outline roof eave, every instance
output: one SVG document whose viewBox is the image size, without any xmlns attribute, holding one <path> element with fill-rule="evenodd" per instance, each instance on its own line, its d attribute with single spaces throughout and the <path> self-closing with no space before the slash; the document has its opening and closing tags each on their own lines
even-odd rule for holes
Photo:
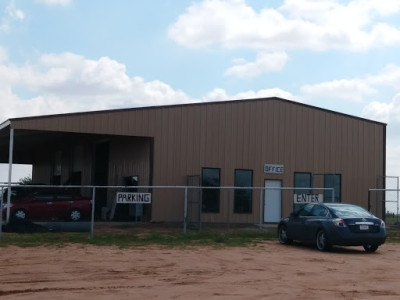
<svg viewBox="0 0 400 300">
<path fill-rule="evenodd" d="M 11 125 L 11 121 L 9 120 L 6 121 L 0 124 L 0 131 L 7 127 Z"/>
</svg>

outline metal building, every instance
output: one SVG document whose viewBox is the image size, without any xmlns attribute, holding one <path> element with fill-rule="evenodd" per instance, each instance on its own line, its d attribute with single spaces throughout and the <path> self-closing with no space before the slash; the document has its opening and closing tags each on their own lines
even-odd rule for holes
<svg viewBox="0 0 400 300">
<path fill-rule="evenodd" d="M 33 182 L 52 184 L 101 185 L 180 186 L 188 185 L 215 186 L 270 187 L 335 188 L 334 196 L 323 190 L 325 201 L 337 201 L 354 203 L 368 208 L 368 189 L 376 187 L 377 178 L 385 176 L 386 124 L 360 118 L 274 97 L 270 98 L 176 105 L 39 116 L 10 119 L 0 124 L 0 163 L 9 163 L 10 142 L 12 145 L 12 162 L 33 165 Z M 227 216 L 232 223 L 250 222 L 262 213 L 266 222 L 275 222 L 293 209 L 293 191 L 271 195 L 278 200 L 270 210 L 267 203 L 261 208 L 256 204 L 258 196 L 250 191 L 228 193 L 226 197 L 233 198 L 230 207 L 224 207 L 224 197 L 213 190 L 204 190 L 201 197 L 201 211 L 204 222 L 219 222 Z M 160 192 L 154 191 L 151 207 L 145 209 L 142 216 L 144 221 L 182 222 L 182 197 L 176 197 L 166 191 Z M 97 209 L 110 206 L 113 200 L 109 193 L 98 194 Z M 371 211 L 378 215 L 382 213 L 372 206 Z"/>
</svg>

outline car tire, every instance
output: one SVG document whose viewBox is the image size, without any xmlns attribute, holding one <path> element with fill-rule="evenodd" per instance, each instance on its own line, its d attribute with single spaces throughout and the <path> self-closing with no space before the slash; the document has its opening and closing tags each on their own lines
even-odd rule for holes
<svg viewBox="0 0 400 300">
<path fill-rule="evenodd" d="M 278 234 L 279 242 L 282 244 L 290 244 L 294 241 L 287 237 L 287 226 L 285 225 L 280 225 L 278 228 Z"/>
<path fill-rule="evenodd" d="M 369 253 L 371 253 L 375 252 L 378 248 L 380 246 L 376 245 L 372 245 L 368 244 L 367 245 L 363 245 L 364 250 Z"/>
<path fill-rule="evenodd" d="M 13 214 L 13 217 L 21 219 L 25 219 L 27 218 L 27 214 L 25 210 L 21 209 L 17 209 Z"/>
<path fill-rule="evenodd" d="M 327 236 L 324 230 L 322 230 L 322 229 L 318 231 L 316 237 L 316 246 L 318 250 L 323 251 L 327 251 L 332 247 L 328 244 L 327 240 Z"/>
<path fill-rule="evenodd" d="M 75 222 L 80 220 L 82 216 L 81 215 L 81 211 L 77 209 L 72 209 L 70 212 L 69 217 L 70 221 L 74 221 Z"/>
</svg>

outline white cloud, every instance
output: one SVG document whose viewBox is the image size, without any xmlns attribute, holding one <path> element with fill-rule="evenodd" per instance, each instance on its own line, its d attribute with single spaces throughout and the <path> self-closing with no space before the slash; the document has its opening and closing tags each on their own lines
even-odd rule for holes
<svg viewBox="0 0 400 300">
<path fill-rule="evenodd" d="M 363 109 L 362 114 L 364 116 L 371 119 L 387 123 L 391 122 L 392 123 L 400 123 L 400 93 L 394 97 L 390 103 L 384 102 L 374 101 L 370 103 Z M 400 138 L 400 133 L 399 136 Z"/>
<path fill-rule="evenodd" d="M 400 67 L 396 65 L 391 64 L 386 66 L 376 75 L 370 75 L 366 77 L 366 81 L 370 84 L 381 86 L 388 86 L 394 89 L 395 90 L 400 92 Z"/>
<path fill-rule="evenodd" d="M 279 10 L 286 13 L 289 19 L 301 19 L 326 26 L 332 26 L 340 28 L 360 28 L 373 22 L 373 20 L 379 17 L 386 17 L 398 13 L 400 10 L 400 1 L 396 0 L 389 0 L 385 1 L 377 0 L 360 0 L 346 1 L 324 0 L 286 0 Z"/>
<path fill-rule="evenodd" d="M 58 5 L 65 6 L 69 5 L 72 1 L 73 0 L 34 0 L 38 3 L 40 3 L 48 5 Z"/>
<path fill-rule="evenodd" d="M 218 88 L 216 88 L 214 89 L 208 93 L 207 94 L 207 95 L 202 98 L 203 102 L 222 101 L 229 99 L 229 97 L 227 93 L 224 89 Z"/>
<path fill-rule="evenodd" d="M 255 98 L 274 97 L 278 97 L 286 99 L 300 102 L 300 98 L 295 97 L 294 95 L 289 92 L 283 90 L 279 88 L 273 88 L 269 89 L 264 89 L 257 91 L 252 91 L 242 92 L 237 94 L 233 96 L 233 99 L 250 99 Z"/>
<path fill-rule="evenodd" d="M 6 49 L 0 46 L 0 64 L 7 61 L 8 59 L 8 54 Z"/>
<path fill-rule="evenodd" d="M 243 99 L 275 96 L 290 99 L 294 99 L 293 95 L 280 89 L 271 89 L 242 92 L 235 95 L 229 95 L 222 89 L 215 89 L 201 99 L 193 99 L 180 90 L 176 90 L 166 83 L 157 80 L 147 81 L 140 77 L 128 77 L 126 66 L 108 57 L 103 57 L 97 60 L 92 60 L 72 53 L 52 54 L 42 55 L 36 62 L 20 66 L 13 64 L 8 64 L 5 48 L 0 48 L 0 104 L 3 108 L 0 112 L 0 119 L 5 120 L 10 118 L 48 114 L 120 108 L 135 107 L 208 101 L 216 101 L 236 99 Z"/>
<path fill-rule="evenodd" d="M 11 1 L 7 6 L 6 8 L 6 12 L 10 18 L 18 20 L 23 20 L 25 17 L 25 15 L 23 11 L 19 9 L 17 9 L 15 5 L 15 1 Z"/>
<path fill-rule="evenodd" d="M 349 101 L 360 102 L 366 97 L 377 93 L 378 91 L 369 85 L 365 80 L 359 79 L 344 79 L 340 80 L 335 80 L 328 82 L 324 82 L 312 85 L 305 85 L 301 87 L 302 94 L 306 97 L 312 97 L 319 96 L 345 100 Z"/>
<path fill-rule="evenodd" d="M 205 0 L 193 4 L 168 28 L 168 36 L 180 45 L 191 48 L 197 48 L 218 45 L 226 48 L 241 47 L 256 49 L 265 49 L 271 51 L 280 51 L 288 49 L 329 50 L 335 49 L 355 51 L 362 51 L 377 47 L 400 44 L 400 29 L 384 22 L 385 18 L 399 13 L 400 7 L 400 0 L 379 1 L 373 0 L 353 0 L 344 5 L 342 1 L 324 0 L 286 0 L 279 9 L 266 8 L 256 11 L 243 0 Z"/>
<path fill-rule="evenodd" d="M 386 170 L 386 174 L 389 176 L 400 176 L 400 155 L 399 157 L 400 149 L 400 92 L 389 103 L 376 101 L 370 103 L 363 109 L 362 113 L 363 117 L 386 123 L 387 123 L 386 161 L 387 161 Z"/>
<path fill-rule="evenodd" d="M 43 55 L 36 66 L 30 67 L 26 70 L 25 77 L 26 83 L 36 89 L 49 93 L 57 93 L 58 95 L 85 94 L 91 94 L 95 91 L 98 94 L 110 94 L 115 93 L 128 92 L 132 80 L 127 76 L 125 65 L 119 63 L 107 57 L 103 57 L 98 60 L 90 60 L 78 55 L 70 53 L 64 53 L 62 54 L 51 54 Z"/>
<path fill-rule="evenodd" d="M 279 71 L 284 67 L 287 61 L 288 57 L 285 52 L 275 52 L 271 53 L 258 53 L 256 61 L 252 62 L 241 61 L 235 65 L 229 68 L 224 74 L 230 76 L 235 76 L 241 78 L 249 78 L 254 77 L 266 72 Z"/>
<path fill-rule="evenodd" d="M 8 33 L 12 30 L 13 23 L 23 21 L 25 18 L 25 14 L 22 10 L 17 8 L 14 0 L 12 0 L 7 4 L 4 10 L 4 14 L 2 16 L 0 20 L 0 33 Z"/>
<path fill-rule="evenodd" d="M 156 80 L 148 82 L 139 77 L 130 78 L 127 74 L 125 65 L 119 63 L 107 57 L 103 57 L 97 60 L 90 60 L 78 55 L 70 53 L 52 54 L 43 55 L 36 63 L 22 66 L 8 65 L 4 58 L 0 63 L 0 103 L 2 107 L 0 117 L 4 120 L 13 117 L 82 111 L 117 108 L 190 102 L 191 100 L 185 93 L 179 90 L 175 90 L 167 84 Z M 20 87 L 29 92 L 33 96 L 18 95 Z M 4 49 L 0 48 L 0 58 L 2 53 Z"/>
<path fill-rule="evenodd" d="M 266 89 L 261 90 L 257 91 L 251 91 L 251 90 L 244 92 L 240 92 L 234 95 L 229 95 L 225 90 L 220 88 L 216 88 L 210 92 L 200 100 L 204 102 L 219 101 L 232 100 L 236 100 L 260 98 L 275 97 L 279 97 L 284 99 L 296 101 L 301 101 L 297 98 L 291 93 L 278 88 Z"/>
<path fill-rule="evenodd" d="M 376 96 L 380 92 L 380 88 L 384 87 L 388 87 L 392 89 L 397 93 L 400 93 L 400 66 L 392 64 L 383 67 L 380 71 L 375 74 L 368 74 L 363 77 L 348 79 L 341 79 L 318 83 L 305 85 L 301 87 L 301 92 L 304 97 L 309 98 L 320 96 L 356 102 L 360 102 L 372 96 Z M 394 109 L 393 105 L 397 105 L 398 94 L 394 99 L 392 103 L 380 102 L 372 102 L 366 110 L 376 111 L 376 113 L 382 116 L 387 112 Z M 380 107 L 371 108 L 376 105 Z M 386 120 L 388 118 L 382 118 Z"/>
</svg>

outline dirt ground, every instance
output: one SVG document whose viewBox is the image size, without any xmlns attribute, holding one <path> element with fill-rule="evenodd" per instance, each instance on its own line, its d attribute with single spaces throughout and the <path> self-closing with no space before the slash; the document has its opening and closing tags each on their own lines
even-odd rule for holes
<svg viewBox="0 0 400 300">
<path fill-rule="evenodd" d="M 368 254 L 360 247 L 337 247 L 328 253 L 319 252 L 315 248 L 298 244 L 289 246 L 284 246 L 275 241 L 268 241 L 256 246 L 218 249 L 210 247 L 169 248 L 157 246 L 122 249 L 111 247 L 84 245 L 71 245 L 63 247 L 42 247 L 26 248 L 10 247 L 0 248 L 0 299 L 7 299 L 210 299 L 400 299 L 400 244 L 386 244 L 380 247 L 376 253 Z"/>
</svg>

